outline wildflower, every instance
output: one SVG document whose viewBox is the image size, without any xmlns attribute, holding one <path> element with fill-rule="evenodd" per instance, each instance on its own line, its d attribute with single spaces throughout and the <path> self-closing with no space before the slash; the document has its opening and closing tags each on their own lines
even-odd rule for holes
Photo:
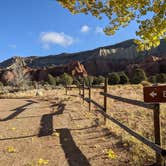
<svg viewBox="0 0 166 166">
<path fill-rule="evenodd" d="M 61 135 L 57 132 L 55 132 L 51 135 L 53 136 L 55 136 L 59 137 Z"/>
<path fill-rule="evenodd" d="M 117 157 L 115 153 L 113 152 L 114 151 L 110 149 L 107 153 L 108 154 L 108 158 L 115 159 Z"/>
<path fill-rule="evenodd" d="M 129 145 L 126 143 L 124 143 L 123 146 L 126 147 Z"/>
<path fill-rule="evenodd" d="M 11 153 L 15 153 L 16 151 L 13 146 L 8 146 L 7 149 L 8 152 Z"/>
<path fill-rule="evenodd" d="M 37 165 L 47 165 L 49 162 L 49 160 L 45 160 L 41 158 L 40 158 L 37 163 L 39 164 Z"/>
</svg>

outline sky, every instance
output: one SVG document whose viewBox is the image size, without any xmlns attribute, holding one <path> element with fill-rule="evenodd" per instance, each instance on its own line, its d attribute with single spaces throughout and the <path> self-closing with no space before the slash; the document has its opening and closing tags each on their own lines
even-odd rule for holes
<svg viewBox="0 0 166 166">
<path fill-rule="evenodd" d="M 106 36 L 102 30 L 109 22 L 105 17 L 101 21 L 90 15 L 80 14 L 76 15 L 72 15 L 68 10 L 61 7 L 59 3 L 54 0 L 1 0 L 0 11 L 0 62 L 9 58 L 13 56 L 42 56 L 59 54 L 65 52 L 71 53 L 76 52 L 93 49 L 99 47 L 115 44 L 122 41 L 130 39 L 135 38 L 135 32 L 137 29 L 137 24 L 133 22 L 126 28 L 119 30 L 115 35 L 111 36 Z"/>
</svg>

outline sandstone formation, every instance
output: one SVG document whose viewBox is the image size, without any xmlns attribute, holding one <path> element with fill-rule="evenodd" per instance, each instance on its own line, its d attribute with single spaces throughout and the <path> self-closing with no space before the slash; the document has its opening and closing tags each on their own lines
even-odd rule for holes
<svg viewBox="0 0 166 166">
<path fill-rule="evenodd" d="M 166 58 L 163 58 L 155 56 L 147 56 L 149 57 L 145 58 L 143 62 L 136 64 L 132 64 L 128 65 L 126 69 L 127 73 L 131 76 L 134 70 L 138 68 L 142 68 L 146 73 L 148 76 L 157 74 L 158 73 L 166 73 Z"/>
<path fill-rule="evenodd" d="M 39 81 L 43 80 L 47 80 L 48 74 L 52 74 L 53 76 L 60 75 L 66 72 L 72 75 L 81 75 L 79 76 L 88 75 L 105 75 L 112 72 L 126 71 L 130 74 L 135 68 L 143 68 L 149 76 L 157 73 L 166 72 L 166 44 L 165 40 L 161 40 L 161 44 L 156 48 L 154 48 L 149 51 L 139 52 L 136 50 L 136 46 L 133 40 L 128 40 L 123 42 L 114 45 L 97 48 L 93 50 L 79 52 L 77 53 L 64 53 L 57 55 L 53 55 L 41 57 L 33 56 L 24 58 L 18 57 L 14 57 L 5 61 L 0 64 L 0 78 L 2 77 L 1 71 L 5 71 L 8 69 L 7 76 L 3 76 L 5 81 L 6 80 L 13 77 L 11 71 L 18 66 L 20 66 L 27 69 L 24 71 L 31 74 L 32 80 L 36 80 Z"/>
<path fill-rule="evenodd" d="M 42 69 L 34 69 L 23 65 L 20 69 L 23 74 L 23 76 L 29 76 L 28 80 L 29 79 L 32 81 L 47 81 L 48 79 L 48 74 L 50 74 L 54 76 L 59 76 L 63 74 L 63 73 L 67 73 L 71 75 L 76 77 L 81 76 L 81 77 L 86 76 L 87 76 L 87 73 L 83 65 L 81 64 L 77 61 L 74 61 L 69 64 L 55 67 L 51 67 Z M 0 81 L 4 83 L 11 83 L 15 81 L 15 79 L 18 75 L 17 74 L 19 73 L 15 72 L 15 67 L 11 67 L 11 65 L 8 69 L 4 69 L 0 71 Z"/>
</svg>

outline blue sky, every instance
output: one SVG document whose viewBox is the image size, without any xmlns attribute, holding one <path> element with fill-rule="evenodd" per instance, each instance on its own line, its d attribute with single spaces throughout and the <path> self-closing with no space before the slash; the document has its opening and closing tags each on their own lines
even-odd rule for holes
<svg viewBox="0 0 166 166">
<path fill-rule="evenodd" d="M 135 32 L 138 26 L 134 23 L 131 23 L 130 26 L 117 32 L 115 36 L 107 36 L 100 30 L 109 23 L 107 19 L 99 20 L 89 15 L 80 14 L 78 15 L 73 15 L 67 10 L 63 8 L 54 0 L 5 0 L 1 1 L 0 10 L 0 62 L 13 56 L 38 56 L 53 55 L 58 54 L 64 52 L 76 52 L 86 50 L 93 49 L 97 47 L 114 44 L 128 39 L 135 38 Z"/>
</svg>

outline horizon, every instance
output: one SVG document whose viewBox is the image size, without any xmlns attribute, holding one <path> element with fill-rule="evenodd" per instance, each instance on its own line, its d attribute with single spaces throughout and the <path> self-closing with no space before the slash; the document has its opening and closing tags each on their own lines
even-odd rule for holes
<svg viewBox="0 0 166 166">
<path fill-rule="evenodd" d="M 0 15 L 1 23 L 0 58 L 0 62 L 1 62 L 14 56 L 19 56 L 23 57 L 32 56 L 39 56 L 54 55 L 59 54 L 63 52 L 67 52 L 69 53 L 95 49 L 94 48 L 111 45 L 127 40 L 136 38 L 135 31 L 137 30 L 138 26 L 134 21 L 127 27 L 119 30 L 115 35 L 111 36 L 106 36 L 102 30 L 106 26 L 109 21 L 105 18 L 99 20 L 90 15 L 79 14 L 77 15 L 73 15 L 67 10 L 61 7 L 58 2 L 50 0 L 46 1 L 42 0 L 31 1 L 23 1 L 19 0 L 13 1 L 7 0 L 2 2 L 1 6 Z"/>
</svg>

